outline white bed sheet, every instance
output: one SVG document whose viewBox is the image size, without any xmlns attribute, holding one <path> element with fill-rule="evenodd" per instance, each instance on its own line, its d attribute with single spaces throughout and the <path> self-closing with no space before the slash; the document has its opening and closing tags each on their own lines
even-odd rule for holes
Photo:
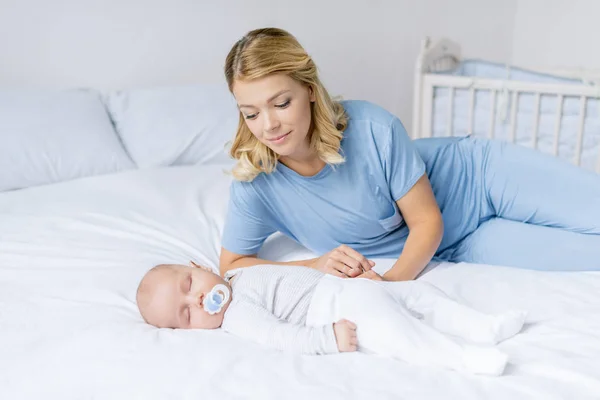
<svg viewBox="0 0 600 400">
<path fill-rule="evenodd" d="M 505 376 L 497 378 L 466 376 L 450 371 L 418 368 L 386 358 L 356 354 L 311 357 L 286 355 L 215 331 L 158 330 L 143 323 L 134 302 L 136 286 L 143 273 L 155 263 L 197 261 L 216 267 L 230 179 L 222 177 L 222 167 L 177 167 L 120 173 L 0 194 L 0 399 L 223 399 L 240 398 L 265 399 L 393 399 L 600 399 L 600 273 L 546 273 L 480 265 L 441 264 L 422 277 L 477 308 L 491 312 L 523 306 L 531 313 L 524 333 L 500 345 L 513 358 Z M 311 256 L 310 252 L 281 237 L 268 242 L 265 256 L 286 259 Z M 392 260 L 379 260 L 379 271 L 389 267 Z"/>
</svg>

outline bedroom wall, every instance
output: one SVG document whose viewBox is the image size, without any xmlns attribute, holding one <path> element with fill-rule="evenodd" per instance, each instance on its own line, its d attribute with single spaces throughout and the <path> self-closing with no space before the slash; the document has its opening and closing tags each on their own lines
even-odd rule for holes
<svg viewBox="0 0 600 400">
<path fill-rule="evenodd" d="M 572 68 L 595 69 L 600 70 L 600 46 L 598 42 L 600 38 L 600 0 L 519 0 L 517 4 L 513 40 L 513 63 L 519 65 L 547 68 Z"/>
<path fill-rule="evenodd" d="M 58 0 L 51 2 L 43 0 L 0 0 L 0 86 L 89 86 L 105 89 L 197 82 L 222 82 L 222 63 L 231 45 L 248 30 L 269 25 L 289 29 L 316 59 L 324 81 L 333 94 L 375 101 L 400 116 L 410 128 L 413 68 L 422 37 L 429 35 L 435 38 L 444 35 L 462 43 L 465 54 L 500 61 L 510 60 L 516 1 L 476 0 L 383 0 L 361 1 L 335 0 L 307 0 L 292 2 L 269 0 L 246 1 L 140 0 Z"/>
</svg>

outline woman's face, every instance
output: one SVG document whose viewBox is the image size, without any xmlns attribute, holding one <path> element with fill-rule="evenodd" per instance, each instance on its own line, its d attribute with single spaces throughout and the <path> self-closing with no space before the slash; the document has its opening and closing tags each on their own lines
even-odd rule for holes
<svg viewBox="0 0 600 400">
<path fill-rule="evenodd" d="M 249 81 L 235 81 L 233 88 L 233 92 L 241 112 L 249 129 L 258 140 L 282 157 L 292 157 L 296 155 L 305 153 L 309 147 L 307 136 L 311 125 L 311 102 L 315 101 L 312 90 L 284 74 L 274 74 L 265 77 Z"/>
</svg>

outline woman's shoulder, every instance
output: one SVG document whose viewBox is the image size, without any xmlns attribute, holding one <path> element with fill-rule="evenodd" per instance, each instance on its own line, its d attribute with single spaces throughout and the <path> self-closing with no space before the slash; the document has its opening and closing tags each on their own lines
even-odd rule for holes
<svg viewBox="0 0 600 400">
<path fill-rule="evenodd" d="M 340 102 L 344 108 L 349 119 L 349 123 L 361 121 L 367 122 L 373 124 L 389 127 L 392 121 L 397 117 L 386 109 L 372 102 L 364 100 L 345 100 Z"/>
<path fill-rule="evenodd" d="M 265 174 L 266 173 L 262 172 L 251 181 L 242 181 L 235 179 L 231 179 L 230 190 L 230 196 L 231 196 L 237 199 L 242 199 L 247 203 L 256 202 L 259 198 L 258 192 L 263 183 Z"/>
<path fill-rule="evenodd" d="M 364 152 L 366 148 L 373 148 L 379 151 L 388 147 L 394 131 L 401 123 L 398 117 L 379 105 L 363 100 L 354 100 L 341 102 L 348 116 L 348 124 L 346 129 L 343 134 L 344 138 L 342 146 L 346 152 L 356 149 L 358 151 Z M 368 142 L 372 142 L 375 146 L 367 146 Z"/>
</svg>

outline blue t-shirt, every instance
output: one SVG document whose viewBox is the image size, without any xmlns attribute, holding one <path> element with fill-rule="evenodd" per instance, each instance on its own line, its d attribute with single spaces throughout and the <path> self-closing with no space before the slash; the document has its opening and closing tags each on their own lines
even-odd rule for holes
<svg viewBox="0 0 600 400">
<path fill-rule="evenodd" d="M 395 202 L 406 194 L 425 172 L 425 166 L 400 120 L 392 114 L 378 106 L 364 101 L 343 101 L 343 105 L 349 118 L 341 143 L 341 153 L 345 158 L 345 162 L 336 166 L 326 165 L 316 176 L 303 177 L 279 162 L 272 174 L 261 173 L 251 182 L 232 182 L 228 213 L 222 243 L 223 247 L 231 252 L 244 255 L 256 254 L 268 236 L 278 231 L 298 242 L 318 254 L 323 254 L 343 244 L 350 246 L 367 257 L 396 258 L 401 254 L 408 233 L 408 229 Z"/>
</svg>

